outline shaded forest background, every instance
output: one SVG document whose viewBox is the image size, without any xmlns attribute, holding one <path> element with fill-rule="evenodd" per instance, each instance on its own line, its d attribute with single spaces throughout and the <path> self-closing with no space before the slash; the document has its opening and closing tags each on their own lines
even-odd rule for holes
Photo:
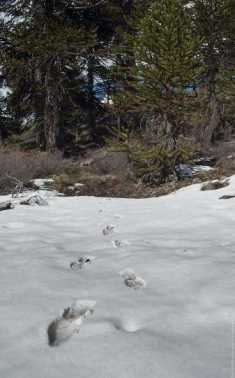
<svg viewBox="0 0 235 378">
<path fill-rule="evenodd" d="M 35 0 L 0 0 L 1 13 L 0 36 L 0 69 L 1 85 L 8 94 L 0 97 L 0 143 L 5 146 L 18 146 L 22 149 L 33 149 L 52 152 L 61 151 L 64 157 L 81 157 L 89 150 L 109 145 L 117 151 L 127 151 L 128 155 L 137 166 L 138 175 L 147 178 L 157 175 L 162 182 L 173 173 L 177 164 L 187 162 L 196 151 L 206 150 L 214 143 L 232 138 L 235 128 L 235 4 L 233 0 L 160 0 L 156 1 L 126 0 Z"/>
</svg>

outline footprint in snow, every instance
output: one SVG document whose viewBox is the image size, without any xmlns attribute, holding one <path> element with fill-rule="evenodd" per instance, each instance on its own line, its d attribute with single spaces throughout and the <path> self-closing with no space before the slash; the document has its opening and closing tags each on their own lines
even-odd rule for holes
<svg viewBox="0 0 235 378">
<path fill-rule="evenodd" d="M 64 310 L 62 315 L 54 320 L 50 323 L 47 330 L 48 338 L 48 342 L 49 346 L 58 346 L 63 342 L 67 340 L 76 333 L 79 333 L 82 324 L 84 319 L 86 319 L 89 315 L 93 314 L 96 303 L 95 301 L 82 300 L 84 301 L 77 301 L 70 306 Z"/>
<path fill-rule="evenodd" d="M 118 248 L 122 247 L 122 242 L 118 240 L 116 240 L 112 241 L 112 243 L 113 247 Z"/>
<path fill-rule="evenodd" d="M 114 248 L 118 248 L 128 246 L 130 243 L 126 241 L 124 241 L 114 240 L 113 242 L 112 240 L 112 244 Z"/>
<path fill-rule="evenodd" d="M 134 333 L 140 330 L 141 329 L 140 325 L 137 324 L 134 320 L 130 319 L 128 319 L 114 318 L 113 320 L 112 318 L 112 323 L 115 328 L 116 329 L 120 331 L 126 332 L 129 333 Z"/>
<path fill-rule="evenodd" d="M 119 271 L 120 276 L 124 279 L 124 283 L 127 287 L 135 289 L 135 290 L 144 288 L 146 287 L 146 283 L 145 280 L 138 276 L 137 276 L 133 270 L 128 268 L 120 272 Z"/>
<path fill-rule="evenodd" d="M 94 256 L 83 256 L 81 257 L 77 260 L 70 263 L 70 268 L 74 270 L 82 269 L 82 268 L 88 264 L 91 264 L 92 262 L 95 258 Z"/>
<path fill-rule="evenodd" d="M 102 231 L 103 235 L 106 236 L 112 233 L 113 233 L 115 226 L 113 225 L 107 225 Z"/>
<path fill-rule="evenodd" d="M 122 215 L 118 214 L 114 214 L 114 218 L 119 219 L 123 218 L 122 217 Z"/>
</svg>

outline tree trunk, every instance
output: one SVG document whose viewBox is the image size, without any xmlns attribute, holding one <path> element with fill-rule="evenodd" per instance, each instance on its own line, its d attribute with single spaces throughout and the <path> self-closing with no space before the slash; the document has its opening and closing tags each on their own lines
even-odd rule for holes
<svg viewBox="0 0 235 378">
<path fill-rule="evenodd" d="M 95 127 L 95 103 L 94 84 L 94 58 L 92 55 L 88 60 L 88 77 L 87 75 L 88 83 L 88 124 L 91 134 L 93 134 Z"/>
<path fill-rule="evenodd" d="M 220 124 L 221 120 L 220 110 L 218 101 L 214 93 L 210 98 L 209 100 L 208 107 L 208 120 L 202 132 L 202 142 L 204 146 L 209 146 L 213 139 L 214 134 L 215 132 L 218 128 Z"/>
<path fill-rule="evenodd" d="M 154 144 L 158 143 L 168 148 L 174 148 L 175 144 L 175 127 L 169 120 L 169 116 L 165 113 L 161 114 L 159 114 L 156 116 L 151 117 L 147 124 L 147 129 L 149 134 L 148 138 L 150 143 Z"/>
<path fill-rule="evenodd" d="M 44 117 L 44 132 L 46 144 L 46 150 L 54 153 L 57 149 L 57 139 L 59 127 L 59 113 L 60 109 L 59 102 L 59 95 L 57 82 L 51 73 L 50 66 L 46 72 L 45 81 L 45 88 L 46 94 L 45 98 Z"/>
<path fill-rule="evenodd" d="M 225 121 L 224 124 L 224 140 L 228 142 L 231 141 L 232 137 L 232 125 L 228 122 Z"/>
<path fill-rule="evenodd" d="M 89 148 L 95 147 L 94 138 L 94 134 L 96 125 L 95 108 L 95 104 L 94 81 L 94 65 L 95 63 L 93 54 L 88 57 L 87 78 L 87 101 L 85 110 L 86 112 L 86 118 L 85 123 L 80 123 L 78 126 L 78 137 L 77 141 L 81 154 Z"/>
<path fill-rule="evenodd" d="M 3 138 L 1 126 L 0 124 L 0 146 L 1 146 L 3 142 Z"/>
<path fill-rule="evenodd" d="M 202 131 L 202 135 L 201 140 L 202 144 L 206 147 L 209 146 L 212 141 L 216 131 L 219 127 L 221 122 L 221 118 L 220 105 L 216 96 L 216 80 L 217 70 L 216 68 L 212 66 L 213 67 L 209 75 L 208 82 L 208 89 L 207 87 L 208 95 L 208 100 L 207 115 L 206 119 L 207 119 L 206 123 Z"/>
</svg>

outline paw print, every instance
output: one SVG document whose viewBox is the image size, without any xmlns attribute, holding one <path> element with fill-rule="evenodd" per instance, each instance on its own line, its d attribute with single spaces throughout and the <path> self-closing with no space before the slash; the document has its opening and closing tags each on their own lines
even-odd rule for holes
<svg viewBox="0 0 235 378">
<path fill-rule="evenodd" d="M 102 231 L 103 235 L 106 236 L 112 233 L 113 233 L 115 226 L 113 225 L 107 225 Z"/>
<path fill-rule="evenodd" d="M 146 287 L 146 283 L 144 279 L 136 275 L 134 271 L 131 269 L 124 269 L 126 270 L 119 272 L 120 276 L 124 279 L 124 283 L 127 287 L 135 289 L 135 290 L 144 288 Z"/>
</svg>

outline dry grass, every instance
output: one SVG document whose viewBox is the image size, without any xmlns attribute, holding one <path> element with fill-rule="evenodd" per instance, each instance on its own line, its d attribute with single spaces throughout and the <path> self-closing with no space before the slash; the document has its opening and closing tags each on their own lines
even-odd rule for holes
<svg viewBox="0 0 235 378">
<path fill-rule="evenodd" d="M 235 156 L 229 155 L 228 157 L 227 150 L 219 155 L 221 158 L 214 169 L 209 171 L 199 173 L 192 179 L 171 182 L 153 187 L 144 184 L 139 180 L 134 179 L 128 175 L 123 175 L 124 167 L 123 162 L 121 173 L 116 168 L 116 159 L 120 163 L 119 157 L 112 155 L 112 160 L 110 166 L 110 157 L 97 156 L 95 152 L 92 156 L 92 163 L 82 165 L 80 161 L 74 162 L 68 159 L 63 159 L 62 154 L 51 154 L 34 151 L 26 152 L 18 150 L 14 150 L 0 149 L 0 194 L 14 193 L 18 183 L 28 184 L 32 179 L 53 177 L 55 180 L 53 187 L 64 194 L 71 195 L 88 195 L 118 197 L 130 197 L 135 198 L 154 197 L 168 194 L 185 186 L 195 183 L 202 183 L 206 181 L 221 180 L 235 172 Z M 73 188 L 78 182 L 84 184 L 78 188 Z M 225 160 L 222 159 L 225 155 Z M 9 179 L 9 176 L 14 178 Z"/>
<path fill-rule="evenodd" d="M 27 184 L 31 180 L 37 178 L 45 178 L 49 177 L 53 175 L 61 174 L 74 165 L 70 160 L 64 160 L 61 154 L 52 154 L 41 152 L 26 152 L 18 150 L 12 150 L 0 149 L 0 193 L 5 194 L 11 192 L 14 188 L 18 182 L 22 182 L 23 184 Z"/>
</svg>

